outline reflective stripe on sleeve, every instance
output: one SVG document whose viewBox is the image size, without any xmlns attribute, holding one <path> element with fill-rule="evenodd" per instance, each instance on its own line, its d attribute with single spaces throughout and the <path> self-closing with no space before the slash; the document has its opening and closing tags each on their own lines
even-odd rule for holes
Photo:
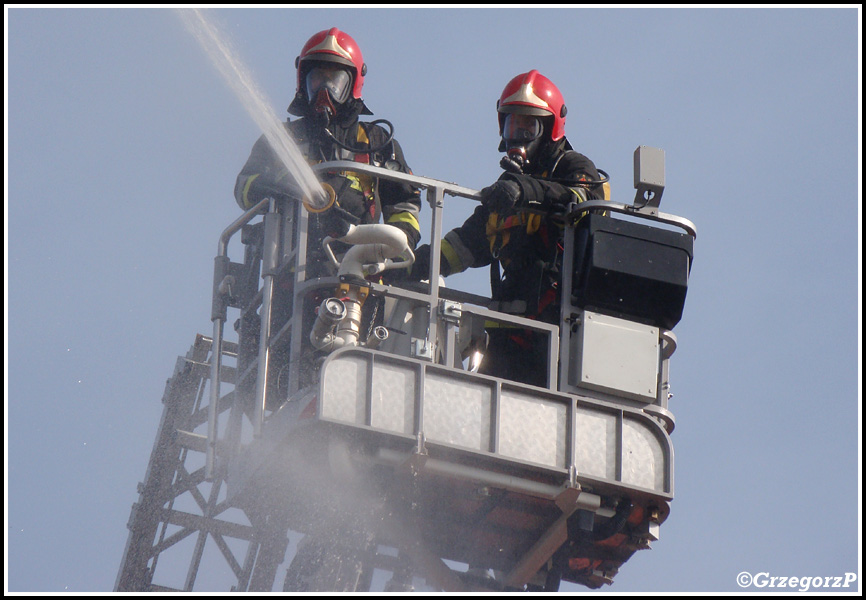
<svg viewBox="0 0 866 600">
<path fill-rule="evenodd" d="M 420 233 L 420 225 L 414 214 L 407 212 L 399 212 L 389 216 L 386 222 L 388 224 L 405 223 L 409 224 L 412 228 Z"/>
</svg>

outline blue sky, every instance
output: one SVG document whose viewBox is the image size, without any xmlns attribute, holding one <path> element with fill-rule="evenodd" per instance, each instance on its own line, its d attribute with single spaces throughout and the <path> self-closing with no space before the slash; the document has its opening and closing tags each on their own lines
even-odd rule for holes
<svg viewBox="0 0 866 600">
<path fill-rule="evenodd" d="M 632 200 L 632 153 L 639 144 L 664 148 L 668 167 L 661 210 L 686 217 L 698 225 L 694 267 L 672 367 L 676 495 L 659 541 L 626 564 L 607 592 L 739 592 L 735 577 L 743 571 L 789 577 L 840 576 L 861 570 L 861 267 L 860 8 L 770 8 L 604 9 L 582 8 L 217 9 L 213 13 L 281 116 L 295 91 L 294 58 L 311 34 L 335 25 L 355 37 L 369 67 L 363 96 L 377 118 L 390 119 L 414 173 L 479 189 L 499 177 L 495 101 L 509 78 L 535 68 L 559 85 L 569 108 L 565 135 L 610 176 L 614 201 Z M 126 523 L 156 435 L 165 380 L 198 333 L 209 334 L 212 262 L 220 232 L 239 214 L 231 188 L 260 131 L 170 9 L 6 8 L 6 583 L 10 592 L 110 592 L 127 537 Z M 489 275 L 481 268 L 448 284 L 485 294 Z M 467 200 L 453 199 L 445 206 L 454 227 L 473 209 Z"/>
</svg>

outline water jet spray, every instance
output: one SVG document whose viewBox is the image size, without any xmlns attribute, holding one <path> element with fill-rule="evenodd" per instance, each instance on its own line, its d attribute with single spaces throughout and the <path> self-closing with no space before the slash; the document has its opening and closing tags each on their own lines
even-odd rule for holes
<svg viewBox="0 0 866 600">
<path fill-rule="evenodd" d="M 210 21 L 201 9 L 176 9 L 179 16 L 189 31 L 197 40 L 223 78 L 241 102 L 248 113 L 263 132 L 281 163 L 288 169 L 303 192 L 305 203 L 315 208 L 324 208 L 330 197 L 323 188 L 279 118 L 275 114 L 270 103 L 254 81 L 250 72 L 229 45 L 227 38 L 214 23 Z"/>
</svg>

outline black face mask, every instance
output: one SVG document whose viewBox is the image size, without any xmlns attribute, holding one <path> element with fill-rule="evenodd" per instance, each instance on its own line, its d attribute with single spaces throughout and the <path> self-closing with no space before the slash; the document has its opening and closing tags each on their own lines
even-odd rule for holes
<svg viewBox="0 0 866 600">
<path fill-rule="evenodd" d="M 536 170 L 545 141 L 548 137 L 551 124 L 550 119 L 531 115 L 516 113 L 509 113 L 502 123 L 502 140 L 501 149 L 505 150 L 508 155 L 501 160 L 502 168 L 511 172 L 524 173 Z"/>
</svg>

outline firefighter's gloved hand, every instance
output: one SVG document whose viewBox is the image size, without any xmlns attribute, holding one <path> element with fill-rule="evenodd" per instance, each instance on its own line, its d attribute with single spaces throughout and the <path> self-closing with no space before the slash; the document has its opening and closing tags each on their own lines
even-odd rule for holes
<svg viewBox="0 0 866 600">
<path fill-rule="evenodd" d="M 427 243 L 415 249 L 415 260 L 410 269 L 407 279 L 410 281 L 419 281 L 426 280 L 430 277 L 431 261 L 431 248 Z M 440 252 L 440 277 L 447 277 L 452 274 L 452 267 L 444 256 Z"/>
<path fill-rule="evenodd" d="M 335 239 L 339 239 L 348 234 L 350 225 L 356 225 L 360 223 L 360 219 L 340 207 L 337 200 L 329 209 L 315 215 L 323 233 L 328 236 Z"/>
<path fill-rule="evenodd" d="M 415 260 L 410 269 L 407 279 L 411 281 L 418 281 L 425 280 L 429 277 L 430 265 L 430 247 L 427 243 L 415 249 Z"/>
<path fill-rule="evenodd" d="M 507 214 L 513 211 L 514 207 L 521 200 L 521 190 L 517 183 L 507 180 L 499 180 L 490 186 L 486 187 L 481 190 L 481 202 L 492 212 L 502 214 Z"/>
<path fill-rule="evenodd" d="M 298 185 L 285 174 L 279 177 L 268 174 L 261 174 L 252 181 L 249 188 L 248 196 L 257 202 L 267 197 L 271 197 L 279 199 L 286 198 L 297 199 L 303 197 Z"/>
</svg>

